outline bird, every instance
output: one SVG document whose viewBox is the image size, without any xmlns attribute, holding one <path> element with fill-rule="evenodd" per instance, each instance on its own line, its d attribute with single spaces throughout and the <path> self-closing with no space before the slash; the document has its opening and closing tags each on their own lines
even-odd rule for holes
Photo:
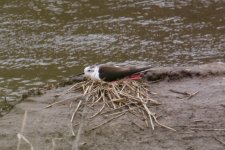
<svg viewBox="0 0 225 150">
<path fill-rule="evenodd" d="M 145 67 L 124 66 L 118 66 L 112 65 L 102 64 L 100 65 L 96 65 L 88 66 L 84 68 L 84 76 L 89 78 L 92 80 L 99 80 L 109 82 L 119 80 L 124 78 L 129 77 L 132 79 L 140 79 L 140 72 L 146 71 L 147 70 L 153 67 L 149 66 Z M 136 75 L 138 76 L 135 76 Z"/>
</svg>

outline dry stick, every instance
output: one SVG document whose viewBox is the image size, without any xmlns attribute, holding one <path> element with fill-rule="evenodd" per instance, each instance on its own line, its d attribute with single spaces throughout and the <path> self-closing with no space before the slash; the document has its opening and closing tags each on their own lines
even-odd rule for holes
<svg viewBox="0 0 225 150">
<path fill-rule="evenodd" d="M 142 103 L 148 114 L 150 118 L 151 125 L 153 125 L 153 124 L 152 119 L 151 121 L 152 118 L 150 117 L 153 117 L 155 122 L 159 125 L 166 128 L 171 130 L 176 131 L 176 130 L 172 128 L 162 124 L 159 122 L 158 121 L 154 114 L 151 113 L 147 106 L 145 102 L 143 102 L 143 99 L 141 99 Z M 154 126 L 153 126 L 153 130 L 154 130 Z"/>
<path fill-rule="evenodd" d="M 207 131 L 225 131 L 225 129 L 211 129 L 197 128 L 189 128 L 192 130 Z"/>
<path fill-rule="evenodd" d="M 134 103 L 130 103 L 126 104 L 115 109 L 109 110 L 106 111 L 101 113 L 101 115 L 112 112 L 113 111 L 115 111 L 123 108 L 131 104 L 132 104 Z"/>
<path fill-rule="evenodd" d="M 21 128 L 20 132 L 23 133 L 24 131 L 25 126 L 26 124 L 27 114 L 27 110 L 25 110 L 24 116 Z"/>
<path fill-rule="evenodd" d="M 181 94 L 186 96 L 190 96 L 191 94 L 187 92 L 183 92 L 172 89 L 169 90 L 169 91 L 174 93 Z"/>
<path fill-rule="evenodd" d="M 146 115 L 144 111 L 145 110 L 142 110 L 143 116 L 147 127 L 149 127 L 149 126 Z"/>
<path fill-rule="evenodd" d="M 26 123 L 27 115 L 27 110 L 25 110 L 25 111 L 22 124 L 21 128 L 20 133 L 17 134 L 18 142 L 17 146 L 17 150 L 21 149 L 20 148 L 21 140 L 22 139 L 27 143 L 29 144 L 31 150 L 33 150 L 33 147 L 29 140 L 22 135 L 24 131 Z"/>
<path fill-rule="evenodd" d="M 91 89 L 92 87 L 92 83 L 95 81 L 91 82 L 87 82 L 87 83 L 83 85 L 83 95 L 86 95 L 92 93 L 88 91 L 92 90 Z M 90 84 L 91 84 L 91 85 L 90 86 Z"/>
<path fill-rule="evenodd" d="M 89 100 L 90 99 L 93 107 L 93 104 L 96 100 L 97 97 L 98 100 L 98 97 L 95 96 L 97 95 L 95 95 L 91 95 L 90 93 L 94 93 L 95 92 L 97 94 L 99 93 L 99 88 L 94 88 L 94 90 L 93 90 L 88 94 L 90 94 Z M 91 98 L 90 97 L 92 97 L 92 101 Z M 99 98 L 99 100 L 100 98 L 99 96 Z"/>
<path fill-rule="evenodd" d="M 101 92 L 103 99 L 103 103 L 105 103 L 110 109 L 110 106 L 106 100 L 103 92 Z"/>
<path fill-rule="evenodd" d="M 23 133 L 25 126 L 27 115 L 27 110 L 25 110 L 25 111 L 22 124 L 20 132 Z M 21 140 L 21 138 L 19 138 L 18 134 L 19 136 L 19 132 L 17 135 L 18 139 L 17 150 L 21 149 L 20 148 Z"/>
<path fill-rule="evenodd" d="M 77 83 L 72 87 L 69 89 L 69 91 L 74 88 L 75 92 L 77 89 L 81 89 L 83 84 L 85 84 L 85 81 Z M 68 90 L 67 91 L 68 92 Z M 75 88 L 74 87 L 75 87 Z"/>
<path fill-rule="evenodd" d="M 86 95 L 90 87 L 91 86 L 87 86 L 83 94 L 84 95 Z"/>
<path fill-rule="evenodd" d="M 92 88 L 94 84 L 94 82 L 93 80 L 87 92 L 90 93 L 91 93 Z"/>
<path fill-rule="evenodd" d="M 127 86 L 128 87 L 133 91 L 135 91 L 135 89 L 127 83 L 125 81 L 125 83 Z M 133 83 L 134 86 L 138 87 L 137 84 L 135 81 L 133 82 L 129 82 L 132 84 Z M 134 84 L 135 82 L 136 84 Z"/>
<path fill-rule="evenodd" d="M 33 146 L 29 140 L 24 136 L 20 133 L 17 134 L 18 139 L 22 139 L 27 143 L 29 144 L 31 150 L 35 149 L 33 147 Z M 17 150 L 21 149 L 20 148 L 20 146 L 18 147 L 17 145 Z M 19 142 L 19 144 L 20 144 L 20 143 Z"/>
<path fill-rule="evenodd" d="M 86 106 L 85 104 L 83 110 L 82 112 L 81 119 L 79 126 L 79 128 L 77 132 L 76 138 L 72 146 L 72 150 L 79 150 L 79 145 L 81 133 L 82 129 L 83 129 L 85 117 L 86 110 Z M 85 98 L 85 103 L 86 104 L 88 100 L 88 96 L 86 97 Z"/>
<path fill-rule="evenodd" d="M 142 87 L 137 87 L 137 89 L 140 95 L 144 96 L 145 97 L 147 92 L 143 89 L 140 88 Z M 141 92 L 141 90 L 142 90 L 142 91 Z"/>
<path fill-rule="evenodd" d="M 137 97 L 140 98 L 140 91 L 141 90 L 137 89 Z"/>
<path fill-rule="evenodd" d="M 130 98 L 136 101 L 141 101 L 137 98 L 133 97 L 133 96 L 123 92 L 120 92 L 120 95 Z"/>
<path fill-rule="evenodd" d="M 101 99 L 104 101 L 104 94 L 102 90 L 100 88 L 99 93 L 100 91 L 100 95 L 99 99 L 97 99 L 94 103 L 94 104 L 98 103 Z"/>
<path fill-rule="evenodd" d="M 225 142 L 220 139 L 219 139 L 216 137 L 214 137 L 216 140 L 225 146 Z"/>
<path fill-rule="evenodd" d="M 116 109 L 117 108 L 113 101 L 111 100 L 113 99 L 110 93 L 108 93 L 109 99 L 112 104 L 114 109 Z"/>
<path fill-rule="evenodd" d="M 110 107 L 108 103 L 107 101 L 106 103 L 106 99 L 105 95 L 104 91 L 105 93 L 104 89 L 100 89 L 100 95 L 101 99 L 99 99 L 96 103 L 100 101 L 102 99 L 103 104 L 104 103 L 109 107 Z"/>
<path fill-rule="evenodd" d="M 112 113 L 108 115 L 104 115 L 108 117 L 109 116 L 115 115 L 127 112 L 128 110 L 132 115 L 132 112 L 131 111 L 136 109 L 138 107 L 134 107 L 134 108 L 127 109 L 119 112 Z M 134 115 L 134 114 L 133 113 L 133 115 Z"/>
<path fill-rule="evenodd" d="M 144 126 L 143 128 L 142 126 L 138 124 L 133 121 L 131 122 L 139 128 L 139 129 L 144 130 Z"/>
<path fill-rule="evenodd" d="M 100 97 L 95 101 L 94 99 L 94 103 L 93 101 L 91 106 L 93 106 L 97 103 L 103 98 L 101 93 Z"/>
<path fill-rule="evenodd" d="M 84 94 L 85 88 L 85 87 L 86 86 L 82 85 L 82 90 Z"/>
<path fill-rule="evenodd" d="M 145 103 L 141 100 L 142 101 L 142 105 L 143 105 L 149 117 L 152 128 L 154 131 L 154 126 L 152 118 L 153 114 L 151 112 L 148 108 L 146 104 L 147 103 Z"/>
<path fill-rule="evenodd" d="M 156 117 L 154 115 L 153 117 L 155 122 L 159 125 L 165 128 L 169 129 L 173 131 L 177 131 L 176 130 L 172 128 L 162 124 L 159 122 L 158 121 Z"/>
<path fill-rule="evenodd" d="M 55 150 L 56 145 L 55 140 L 56 139 L 52 139 L 52 147 L 53 145 L 52 150 Z"/>
<path fill-rule="evenodd" d="M 130 108 L 128 109 L 129 113 L 130 113 L 136 117 L 139 118 L 141 118 L 141 116 L 136 113 L 135 110 L 136 109 L 138 109 L 138 107 L 133 107 L 135 108 Z M 139 108 L 139 110 L 140 110 L 140 109 Z"/>
<path fill-rule="evenodd" d="M 124 96 L 132 99 L 138 101 L 140 101 L 140 99 L 135 97 L 135 96 L 132 95 L 124 92 L 120 92 L 120 94 Z M 133 91 L 136 92 L 138 91 Z"/>
<path fill-rule="evenodd" d="M 122 98 L 118 99 L 111 99 L 112 102 L 123 102 L 127 100 L 123 98 Z"/>
<path fill-rule="evenodd" d="M 151 98 L 147 98 L 146 100 L 150 101 L 154 104 L 157 105 L 161 105 L 161 103 Z"/>
<path fill-rule="evenodd" d="M 96 127 L 91 128 L 93 129 L 87 130 L 90 131 L 94 130 L 102 126 L 107 123 L 108 123 L 113 120 L 120 117 L 121 116 L 125 114 L 126 113 L 121 113 L 120 115 L 116 116 L 101 124 L 96 126 Z"/>
<path fill-rule="evenodd" d="M 48 105 L 49 106 L 44 107 L 44 109 L 51 107 L 54 105 L 64 102 L 68 100 L 74 99 L 72 98 L 68 98 L 60 101 L 58 101 L 53 103 Z"/>
<path fill-rule="evenodd" d="M 125 82 L 124 82 L 127 86 L 127 87 L 131 89 L 131 91 L 135 91 L 135 89 Z M 131 83 L 132 83 L 132 82 L 131 81 Z"/>
<path fill-rule="evenodd" d="M 71 101 L 69 107 L 70 109 L 72 107 L 73 103 L 73 101 Z"/>
<path fill-rule="evenodd" d="M 119 95 L 117 90 L 116 89 L 115 85 L 113 85 L 112 92 L 118 97 L 116 98 L 121 98 Z"/>
<path fill-rule="evenodd" d="M 162 104 L 156 100 L 155 100 L 151 98 L 149 98 L 149 94 L 148 91 L 145 91 L 145 94 L 144 92 L 142 96 L 146 96 L 147 95 L 146 99 L 145 97 L 146 101 L 151 101 L 153 104 L 160 105 Z"/>
<path fill-rule="evenodd" d="M 73 122 L 75 115 L 79 108 L 82 102 L 82 100 L 80 100 L 78 104 L 73 113 L 70 121 Z"/>
<path fill-rule="evenodd" d="M 194 96 L 200 92 L 198 91 L 190 95 L 187 99 L 187 100 L 192 98 Z"/>
<path fill-rule="evenodd" d="M 121 93 L 123 91 L 126 86 L 125 84 L 124 84 L 120 91 Z"/>
<path fill-rule="evenodd" d="M 82 100 L 80 100 L 72 115 L 70 122 L 71 122 L 71 127 L 72 135 L 75 136 L 75 134 L 73 128 L 73 122 L 75 115 L 79 108 L 82 102 Z"/>
<path fill-rule="evenodd" d="M 55 96 L 57 97 L 62 96 L 68 93 L 71 89 L 80 84 L 85 83 L 83 82 L 79 82 L 81 83 L 76 83 L 73 85 L 71 87 L 61 94 L 56 94 Z"/>
<path fill-rule="evenodd" d="M 96 113 L 87 119 L 91 119 L 95 117 L 102 112 L 102 111 L 105 107 L 105 103 L 103 103 L 103 105 L 101 109 Z"/>
</svg>

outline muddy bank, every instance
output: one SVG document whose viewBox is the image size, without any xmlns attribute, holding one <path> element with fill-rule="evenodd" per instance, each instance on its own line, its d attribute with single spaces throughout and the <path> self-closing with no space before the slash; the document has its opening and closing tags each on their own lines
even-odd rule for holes
<svg viewBox="0 0 225 150">
<path fill-rule="evenodd" d="M 225 75 L 225 67 L 224 63 L 220 62 L 214 62 L 216 63 L 212 63 L 203 65 L 199 65 L 188 67 L 160 67 L 151 69 L 147 72 L 145 74 L 145 78 L 150 81 L 163 80 L 165 79 L 170 80 L 176 80 L 186 78 L 191 78 L 198 77 L 202 78 L 205 77 L 216 76 Z"/>
<path fill-rule="evenodd" d="M 100 116 L 91 121 L 83 120 L 84 124 L 81 131 L 81 135 L 79 140 L 80 148 L 84 150 L 106 149 L 112 150 L 117 149 L 137 149 L 148 150 L 146 149 L 161 150 L 175 149 L 196 150 L 223 150 L 225 147 L 225 120 L 224 116 L 225 110 L 225 77 L 225 64 L 221 63 L 215 63 L 206 65 L 181 68 L 155 68 L 149 71 L 145 75 L 146 83 L 148 83 L 151 91 L 158 94 L 151 96 L 161 102 L 161 105 L 155 106 L 149 106 L 152 111 L 156 113 L 160 122 L 175 129 L 176 132 L 157 126 L 154 131 L 150 128 L 146 127 L 144 121 L 136 118 L 131 114 L 128 113 L 94 130 L 89 130 L 97 125 L 108 120 L 111 116 Z M 46 109 L 46 106 L 54 102 L 69 98 L 73 98 L 73 105 L 76 106 L 78 102 L 76 99 L 80 93 L 71 92 L 63 96 L 56 98 L 55 95 L 65 92 L 70 86 L 67 86 L 47 91 L 43 96 L 30 97 L 14 107 L 11 112 L 0 118 L 0 149 L 5 150 L 16 149 L 17 143 L 17 135 L 20 131 L 25 110 L 28 111 L 25 128 L 23 134 L 32 144 L 34 148 L 39 150 L 60 149 L 71 149 L 76 141 L 76 137 L 72 136 L 70 124 L 71 116 L 74 110 L 70 108 L 71 101 L 65 101 L 65 102 Z M 97 111 L 88 107 L 84 113 L 78 109 L 79 118 L 83 113 L 87 117 L 91 111 Z M 28 144 L 21 142 L 21 149 L 30 149 Z M 78 132 L 79 126 L 75 126 L 75 133 Z"/>
</svg>

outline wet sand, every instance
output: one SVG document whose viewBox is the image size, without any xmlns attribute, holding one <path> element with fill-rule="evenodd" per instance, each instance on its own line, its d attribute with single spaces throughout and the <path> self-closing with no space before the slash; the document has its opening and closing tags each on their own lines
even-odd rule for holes
<svg viewBox="0 0 225 150">
<path fill-rule="evenodd" d="M 17 137 L 17 133 L 21 132 L 21 127 L 25 109 L 28 112 L 25 126 L 22 134 L 30 141 L 35 149 L 46 150 L 53 149 L 58 150 L 63 149 L 65 150 L 74 148 L 78 140 L 81 150 L 99 150 L 104 149 L 113 150 L 117 149 L 130 150 L 166 150 L 170 149 L 199 150 L 223 150 L 225 147 L 225 119 L 224 115 L 225 111 L 225 63 L 214 63 L 205 65 L 189 67 L 167 68 L 154 68 L 145 74 L 146 83 L 148 83 L 151 91 L 157 93 L 151 97 L 159 101 L 161 105 L 148 107 L 156 113 L 160 122 L 177 130 L 172 131 L 157 125 L 157 123 L 154 132 L 150 127 L 146 127 L 144 121 L 136 118 L 132 115 L 128 113 L 101 126 L 94 130 L 90 130 L 95 126 L 110 119 L 106 117 L 99 116 L 91 121 L 84 120 L 79 140 L 72 135 L 70 124 L 71 116 L 74 110 L 69 107 L 71 101 L 67 101 L 49 108 L 44 108 L 51 103 L 72 97 L 74 102 L 74 106 L 78 104 L 78 99 L 76 100 L 80 93 L 71 92 L 63 96 L 56 98 L 53 96 L 65 92 L 70 86 L 61 87 L 47 91 L 43 96 L 29 97 L 17 105 L 7 114 L 0 118 L 0 150 L 7 150 L 16 149 L 18 141 Z M 78 117 L 83 114 L 87 115 L 92 111 L 97 111 L 87 107 L 85 112 L 78 110 Z M 30 149 L 28 144 L 22 141 L 21 146 L 22 150 Z M 79 125 L 73 130 L 77 133 Z"/>
</svg>

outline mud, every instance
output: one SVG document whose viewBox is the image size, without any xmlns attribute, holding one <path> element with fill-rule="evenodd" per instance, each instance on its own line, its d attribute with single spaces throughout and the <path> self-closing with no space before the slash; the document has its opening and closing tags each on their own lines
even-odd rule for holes
<svg viewBox="0 0 225 150">
<path fill-rule="evenodd" d="M 155 106 L 150 106 L 151 110 L 156 113 L 160 122 L 177 130 L 175 132 L 156 125 L 154 132 L 150 127 L 146 127 L 144 121 L 136 118 L 132 115 L 128 113 L 101 126 L 93 130 L 90 129 L 106 121 L 111 117 L 106 117 L 100 116 L 91 121 L 84 119 L 82 129 L 79 125 L 75 127 L 75 133 L 81 130 L 80 138 L 78 139 L 72 135 L 70 124 L 71 115 L 73 111 L 70 107 L 70 102 L 69 100 L 49 108 L 44 108 L 51 103 L 72 97 L 74 102 L 74 107 L 78 102 L 78 97 L 80 93 L 71 92 L 63 96 L 56 98 L 55 95 L 65 92 L 70 86 L 62 87 L 50 90 L 41 96 L 29 97 L 18 104 L 7 114 L 0 118 L 0 150 L 7 150 L 16 149 L 18 141 L 17 134 L 21 132 L 21 126 L 25 110 L 28 111 L 25 127 L 22 133 L 32 144 L 35 150 L 47 150 L 51 149 L 60 150 L 75 149 L 78 140 L 80 150 L 99 150 L 104 149 L 113 150 L 117 149 L 130 150 L 166 150 L 170 149 L 199 150 L 221 150 L 225 149 L 225 119 L 224 115 L 225 111 L 225 63 L 214 63 L 205 65 L 189 67 L 171 68 L 155 68 L 150 70 L 145 74 L 145 78 L 149 84 L 151 92 L 158 93 L 152 97 L 161 102 L 161 105 Z M 83 114 L 85 119 L 91 111 L 97 111 L 87 107 L 85 113 L 78 109 L 78 118 Z M 29 149 L 29 145 L 22 141 L 20 149 L 24 150 Z"/>
</svg>

